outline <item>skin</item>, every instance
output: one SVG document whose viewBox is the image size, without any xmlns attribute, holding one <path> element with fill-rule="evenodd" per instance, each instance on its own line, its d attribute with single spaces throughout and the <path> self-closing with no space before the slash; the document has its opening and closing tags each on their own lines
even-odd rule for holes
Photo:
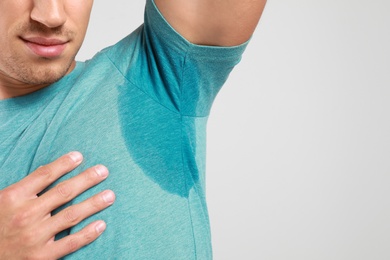
<svg viewBox="0 0 390 260">
<path fill-rule="evenodd" d="M 258 23 L 265 6 L 267 0 L 173 0 L 155 0 L 156 5 L 167 20 L 181 35 L 194 44 L 218 46 L 232 46 L 241 44 L 249 40 L 255 29 Z"/>
<path fill-rule="evenodd" d="M 90 168 L 81 174 L 59 184 L 39 197 L 37 195 L 56 180 L 79 165 L 82 160 L 82 155 L 76 151 L 60 158 L 48 165 L 41 167 L 20 181 L 0 191 L 0 260 L 7 259 L 57 259 L 69 254 L 92 242 L 105 231 L 106 225 L 103 221 L 93 222 L 81 230 L 58 241 L 54 241 L 54 236 L 58 233 L 77 224 L 84 219 L 110 206 L 115 201 L 115 194 L 108 190 L 93 196 L 80 204 L 73 205 L 52 216 L 50 212 L 76 197 L 84 191 L 106 179 L 109 171 L 102 165 Z M 43 88 L 56 81 L 73 70 L 75 63 L 74 58 L 82 43 L 86 32 L 93 0 L 1 0 L 0 8 L 0 99 L 4 99 L 24 95 Z"/>
<path fill-rule="evenodd" d="M 75 0 L 2 0 L 0 4 L 0 45 L 2 50 L 0 54 L 0 100 L 27 94 L 43 88 L 56 81 L 74 69 L 75 63 L 74 59 L 84 39 L 93 2 L 92 0 L 79 1 Z M 172 26 L 181 34 L 192 43 L 204 45 L 229 46 L 240 44 L 248 40 L 254 31 L 265 6 L 266 0 L 179 0 L 175 1 L 155 0 L 157 6 Z M 27 46 L 23 38 L 36 37 L 54 38 L 67 42 L 65 51 L 58 57 L 48 58 L 36 56 Z"/>
<path fill-rule="evenodd" d="M 72 205 L 52 217 L 50 212 L 76 197 L 84 191 L 106 179 L 109 171 L 103 166 L 96 166 L 58 185 L 39 197 L 37 195 L 56 180 L 79 165 L 82 160 L 81 153 L 74 152 L 60 158 L 48 165 L 41 167 L 20 181 L 0 191 L 0 259 L 58 259 L 79 249 L 96 239 L 107 228 L 103 221 L 93 222 L 80 231 L 54 242 L 54 237 L 58 232 L 76 225 L 84 219 L 110 206 L 115 201 L 115 194 L 109 190 L 98 194 L 79 204 Z M 54 83 L 73 70 L 75 66 L 75 57 L 85 37 L 91 11 L 93 0 L 0 0 L 0 100 L 26 95 Z M 265 6 L 266 0 L 154 0 L 157 6 L 167 20 L 181 35 L 194 44 L 222 46 L 231 46 L 240 44 L 248 40 L 254 31 Z"/>
<path fill-rule="evenodd" d="M 27 94 L 43 88 L 56 81 L 68 73 L 72 71 L 75 65 L 75 56 L 80 48 L 85 36 L 88 24 L 93 1 L 89 0 L 2 0 L 0 3 L 0 44 L 1 48 L 0 57 L 0 99 L 4 99 Z M 59 41 L 64 42 L 65 48 L 61 55 L 53 57 L 46 57 L 38 55 L 28 47 L 27 40 L 36 37 L 42 38 L 49 41 L 54 39 Z"/>
<path fill-rule="evenodd" d="M 71 200 L 89 188 L 98 184 L 108 177 L 108 169 L 101 165 L 97 165 L 74 177 L 61 183 L 38 197 L 37 195 L 56 180 L 79 165 L 82 160 L 82 155 L 77 152 L 72 152 L 45 166 L 41 167 L 20 181 L 0 191 L 0 259 L 43 259 L 47 260 L 60 258 L 79 249 L 95 240 L 106 229 L 106 224 L 102 221 L 93 222 L 80 231 L 54 242 L 54 236 L 61 231 L 74 226 L 82 220 L 110 206 L 115 201 L 115 195 L 112 191 L 108 190 L 95 195 L 81 203 L 73 205 L 52 216 L 50 212 Z"/>
</svg>

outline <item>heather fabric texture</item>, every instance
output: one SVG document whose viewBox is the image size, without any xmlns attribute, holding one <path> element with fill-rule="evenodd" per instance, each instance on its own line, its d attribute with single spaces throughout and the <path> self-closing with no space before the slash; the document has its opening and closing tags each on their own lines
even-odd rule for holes
<svg viewBox="0 0 390 260">
<path fill-rule="evenodd" d="M 152 1 L 148 0 L 146 4 L 144 24 L 127 37 L 116 44 L 101 51 L 89 61 L 79 62 L 74 70 L 59 81 L 44 89 L 25 96 L 0 101 L 0 189 L 20 180 L 39 166 L 50 162 L 62 155 L 74 150 L 82 152 L 85 159 L 81 166 L 61 179 L 67 179 L 96 164 L 104 164 L 110 169 L 110 175 L 107 180 L 85 192 L 70 203 L 78 203 L 104 189 L 112 189 L 116 194 L 116 202 L 110 208 L 91 217 L 74 227 L 59 234 L 57 238 L 77 231 L 93 220 L 102 219 L 107 222 L 107 229 L 97 241 L 70 255 L 64 259 L 165 259 L 169 260 L 212 259 L 210 231 L 205 196 L 205 167 L 206 125 L 212 102 L 234 66 L 238 63 L 246 45 L 226 48 L 192 45 L 172 29 L 161 15 Z"/>
</svg>

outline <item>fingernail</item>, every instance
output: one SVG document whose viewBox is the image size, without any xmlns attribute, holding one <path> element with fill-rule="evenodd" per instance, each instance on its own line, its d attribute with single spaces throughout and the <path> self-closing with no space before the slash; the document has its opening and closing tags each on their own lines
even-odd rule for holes
<svg viewBox="0 0 390 260">
<path fill-rule="evenodd" d="M 101 165 L 97 165 L 95 168 L 97 174 L 101 177 L 107 177 L 108 175 L 108 170 L 105 166 Z"/>
<path fill-rule="evenodd" d="M 106 228 L 106 226 L 105 222 L 101 221 L 103 222 L 99 222 L 95 227 L 95 228 L 97 232 L 97 233 L 101 234 Z"/>
<path fill-rule="evenodd" d="M 102 196 L 104 201 L 109 204 L 112 204 L 114 202 L 115 198 L 115 194 L 111 191 L 105 191 Z"/>
<path fill-rule="evenodd" d="M 82 161 L 83 157 L 81 153 L 77 152 L 70 152 L 69 155 L 72 160 L 76 163 L 80 163 Z"/>
</svg>

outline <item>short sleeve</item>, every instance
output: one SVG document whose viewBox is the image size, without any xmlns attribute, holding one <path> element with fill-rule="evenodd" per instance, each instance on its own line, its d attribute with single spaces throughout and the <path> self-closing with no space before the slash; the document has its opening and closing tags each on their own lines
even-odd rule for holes
<svg viewBox="0 0 390 260">
<path fill-rule="evenodd" d="M 179 112 L 181 115 L 199 117 L 208 115 L 215 97 L 227 79 L 234 66 L 238 64 L 247 45 L 247 42 L 239 46 L 227 47 L 205 46 L 192 44 L 174 30 L 159 11 L 153 0 L 147 0 L 146 5 L 144 23 L 140 28 L 112 48 L 108 53 L 110 58 L 125 77 L 153 99 L 169 109 Z"/>
</svg>

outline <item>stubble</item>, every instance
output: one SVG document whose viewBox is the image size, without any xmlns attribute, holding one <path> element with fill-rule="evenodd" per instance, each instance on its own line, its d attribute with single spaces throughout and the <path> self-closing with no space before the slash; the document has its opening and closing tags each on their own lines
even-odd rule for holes
<svg viewBox="0 0 390 260">
<path fill-rule="evenodd" d="M 62 57 L 58 59 L 50 59 L 42 57 L 37 57 L 33 59 L 26 56 L 23 51 L 15 48 L 4 58 L 3 63 L 4 67 L 0 69 L 0 73 L 5 74 L 9 77 L 28 85 L 49 85 L 59 80 L 68 73 L 75 59 L 78 49 L 68 57 Z M 29 35 L 33 34 L 45 37 L 60 37 L 72 40 L 75 36 L 75 33 L 67 29 L 62 26 L 57 28 L 48 28 L 41 24 L 34 22 L 29 22 L 31 23 L 21 25 L 16 28 L 17 35 Z"/>
</svg>

